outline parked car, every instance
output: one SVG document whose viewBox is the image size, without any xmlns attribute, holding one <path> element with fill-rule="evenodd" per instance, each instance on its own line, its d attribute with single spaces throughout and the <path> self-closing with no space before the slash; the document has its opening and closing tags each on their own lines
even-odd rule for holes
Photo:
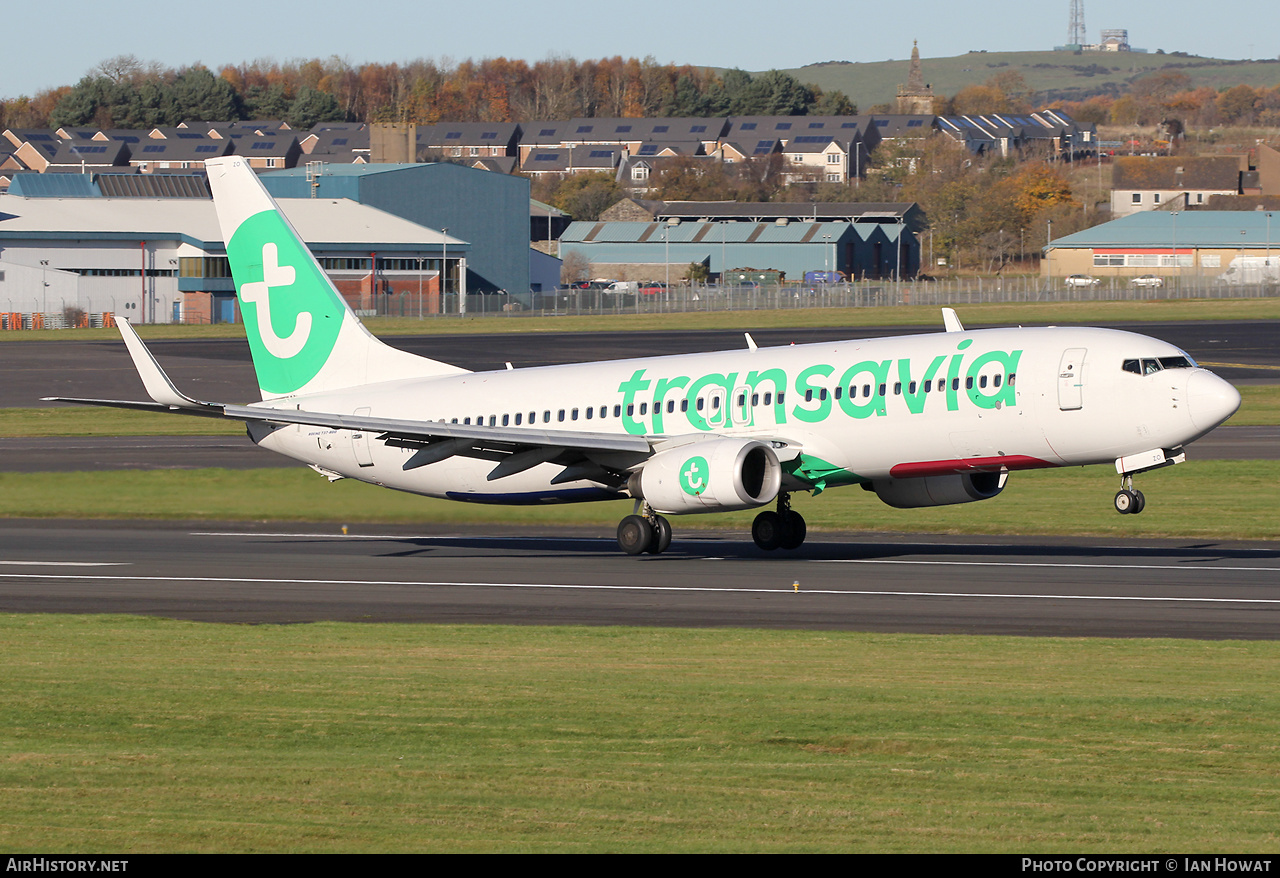
<svg viewBox="0 0 1280 878">
<path fill-rule="evenodd" d="M 1064 282 L 1067 287 L 1092 287 L 1100 284 L 1100 279 L 1087 275 L 1079 274 L 1075 274 L 1067 277 Z"/>
<path fill-rule="evenodd" d="M 640 284 L 639 293 L 643 295 L 659 295 L 666 292 L 666 283 L 653 281 Z"/>
<path fill-rule="evenodd" d="M 1130 285 L 1136 287 L 1152 287 L 1156 288 L 1164 286 L 1164 281 L 1162 277 L 1149 274 L 1133 277 L 1130 281 Z"/>
</svg>

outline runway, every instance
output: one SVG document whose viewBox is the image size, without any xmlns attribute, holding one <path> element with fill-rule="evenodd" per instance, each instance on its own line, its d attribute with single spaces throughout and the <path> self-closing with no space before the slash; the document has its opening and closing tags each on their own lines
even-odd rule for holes
<svg viewBox="0 0 1280 878">
<path fill-rule="evenodd" d="M 0 525 L 0 612 L 132 613 L 211 621 L 254 623 L 333 620 L 758 627 L 985 634 L 1273 639 L 1280 636 L 1280 547 L 1266 543 L 814 534 L 799 553 L 763 553 L 741 532 L 679 532 L 668 554 L 633 558 L 621 555 L 611 534 L 592 530 L 379 528 L 345 536 L 321 525 L 243 525 L 7 521 Z M 744 343 L 740 331 L 504 334 L 393 339 L 402 348 L 477 369 L 721 349 Z M 0 472 L 292 465 L 241 437 L 0 439 Z M 146 398 L 122 345 L 117 342 L 10 342 L 1 349 L 5 367 L 0 406 L 33 406 L 45 395 Z M 1274 321 L 1216 323 L 1140 324 L 1119 327 L 1167 339 L 1203 361 L 1232 364 L 1213 368 L 1238 383 L 1280 381 L 1280 334 Z M 181 389 L 198 398 L 241 402 L 258 396 L 244 341 L 156 341 L 152 349 Z M 1280 427 L 1224 427 L 1188 449 L 1191 460 L 1275 458 L 1280 445 Z M 923 328 L 845 327 L 755 331 L 761 346 L 920 332 Z"/>
<path fill-rule="evenodd" d="M 100 523 L 9 521 L 0 530 L 0 612 L 124 613 L 235 623 L 291 623 L 327 620 L 395 622 L 705 626 L 976 634 L 1257 639 L 1280 638 L 1280 547 L 1263 543 L 877 535 L 816 535 L 797 553 L 763 553 L 741 532 L 679 533 L 668 554 L 634 558 L 620 555 L 610 535 L 589 530 L 566 533 L 535 529 L 370 527 L 344 536 L 334 527 L 291 525 Z"/>
</svg>

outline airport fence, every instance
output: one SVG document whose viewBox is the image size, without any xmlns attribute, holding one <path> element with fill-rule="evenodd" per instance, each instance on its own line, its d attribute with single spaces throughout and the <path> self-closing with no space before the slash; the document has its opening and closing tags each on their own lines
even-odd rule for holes
<svg viewBox="0 0 1280 878">
<path fill-rule="evenodd" d="M 1162 287 L 1134 286 L 1124 278 L 1100 279 L 1096 285 L 1068 286 L 1059 281 L 1050 286 L 1038 277 L 944 279 L 925 281 L 864 280 L 838 284 L 757 286 L 721 286 L 705 284 L 672 285 L 655 293 L 615 292 L 605 289 L 566 289 L 518 294 L 504 292 L 466 295 L 467 315 L 526 316 L 644 314 L 820 308 L 849 308 L 918 305 L 935 306 L 1032 302 L 1141 301 L 1199 299 L 1271 298 L 1280 296 L 1280 284 L 1221 284 L 1206 278 L 1166 279 Z M 456 317 L 461 313 L 457 295 L 447 295 L 440 313 L 423 315 L 423 320 Z M 390 302 L 386 316 L 399 316 Z"/>
</svg>

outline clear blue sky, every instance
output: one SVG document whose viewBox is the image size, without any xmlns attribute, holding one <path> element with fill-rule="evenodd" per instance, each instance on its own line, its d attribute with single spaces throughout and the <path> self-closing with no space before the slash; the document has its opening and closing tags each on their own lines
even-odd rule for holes
<svg viewBox="0 0 1280 878">
<path fill-rule="evenodd" d="M 653 56 L 657 61 L 760 70 L 795 67 L 825 60 L 872 61 L 908 58 L 913 38 L 919 40 L 923 57 L 951 56 L 982 48 L 990 51 L 1046 49 L 1066 41 L 1070 0 L 988 0 L 979 4 L 942 0 L 809 4 L 809 12 L 789 16 L 800 4 L 766 0 L 713 3 L 658 0 L 638 3 L 574 0 L 541 3 L 498 0 L 474 3 L 394 0 L 316 1 L 293 4 L 192 4 L 109 7 L 85 0 L 65 0 L 54 5 L 14 4 L 4 14 L 5 43 L 0 51 L 0 97 L 12 97 L 75 82 L 101 60 L 126 53 L 173 68 L 200 62 L 211 68 L 261 58 L 284 60 L 339 55 L 353 64 L 431 58 L 438 61 L 503 56 L 535 61 L 550 57 Z M 1274 0 L 1240 0 L 1206 26 L 1203 8 L 1185 0 L 1084 0 L 1088 38 L 1096 41 L 1100 28 L 1128 28 L 1133 46 L 1225 58 L 1278 57 L 1280 44 Z"/>
</svg>

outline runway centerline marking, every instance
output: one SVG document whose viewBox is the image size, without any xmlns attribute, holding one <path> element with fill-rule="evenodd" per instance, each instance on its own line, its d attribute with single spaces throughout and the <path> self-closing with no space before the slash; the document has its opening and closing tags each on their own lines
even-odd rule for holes
<svg viewBox="0 0 1280 878">
<path fill-rule="evenodd" d="M 793 584 L 771 588 L 623 585 L 543 583 L 440 581 L 292 579 L 271 579 L 235 577 L 139 576 L 0 573 L 0 578 L 89 581 L 250 584 L 259 585 L 395 586 L 449 588 L 527 589 L 590 591 L 751 594 L 780 595 L 787 594 L 860 597 L 877 596 L 930 598 L 980 598 L 987 599 L 1157 602 L 1219 604 L 1280 605 L 1280 599 L 1256 598 L 1171 597 L 1165 596 L 941 592 L 889 590 L 802 589 L 795 593 Z M 1229 570 L 1247 571 L 1254 568 L 1225 568 Z"/>
</svg>

